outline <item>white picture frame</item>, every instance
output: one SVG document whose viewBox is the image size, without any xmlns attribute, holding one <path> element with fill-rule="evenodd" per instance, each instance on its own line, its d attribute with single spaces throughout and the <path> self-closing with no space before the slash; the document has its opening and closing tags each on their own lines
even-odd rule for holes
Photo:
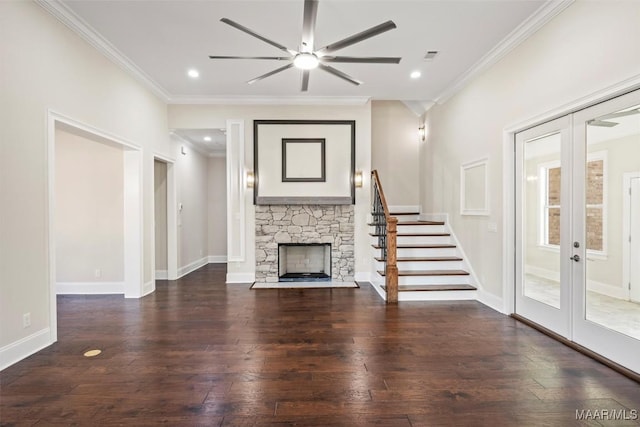
<svg viewBox="0 0 640 427">
<path fill-rule="evenodd" d="M 489 205 L 489 188 L 488 184 L 489 176 L 488 172 L 489 168 L 489 157 L 480 159 L 462 164 L 460 168 L 460 215 L 483 216 L 489 216 L 490 212 Z"/>
</svg>

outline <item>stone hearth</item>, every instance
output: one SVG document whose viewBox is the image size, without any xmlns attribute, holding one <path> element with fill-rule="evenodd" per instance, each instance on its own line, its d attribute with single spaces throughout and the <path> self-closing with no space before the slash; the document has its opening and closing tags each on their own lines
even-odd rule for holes
<svg viewBox="0 0 640 427">
<path fill-rule="evenodd" d="M 256 231 L 256 282 L 278 282 L 278 243 L 331 243 L 332 274 L 331 280 L 339 282 L 354 282 L 354 205 L 255 205 Z"/>
</svg>

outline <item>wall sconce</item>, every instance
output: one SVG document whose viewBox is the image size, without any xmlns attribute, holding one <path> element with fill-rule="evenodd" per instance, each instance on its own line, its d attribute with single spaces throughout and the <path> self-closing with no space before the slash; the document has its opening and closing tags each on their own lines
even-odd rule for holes
<svg viewBox="0 0 640 427">
<path fill-rule="evenodd" d="M 356 171 L 354 175 L 354 181 L 355 187 L 359 188 L 363 187 L 363 175 L 362 171 Z"/>
<path fill-rule="evenodd" d="M 423 125 L 418 128 L 418 134 L 421 140 L 421 141 L 425 141 L 426 137 L 426 131 L 424 123 Z"/>
<path fill-rule="evenodd" d="M 254 188 L 255 184 L 255 176 L 253 171 L 247 171 L 246 174 L 246 187 L 249 188 Z"/>
</svg>

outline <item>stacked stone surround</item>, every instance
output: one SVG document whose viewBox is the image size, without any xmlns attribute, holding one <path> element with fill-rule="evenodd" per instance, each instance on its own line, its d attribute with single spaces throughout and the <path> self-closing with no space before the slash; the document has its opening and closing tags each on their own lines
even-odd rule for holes
<svg viewBox="0 0 640 427">
<path fill-rule="evenodd" d="M 255 282 L 278 282 L 278 243 L 331 243 L 332 269 L 331 280 L 339 282 L 353 282 L 355 269 L 354 246 L 354 205 L 257 205 L 255 213 L 256 233 L 256 269 Z"/>
</svg>

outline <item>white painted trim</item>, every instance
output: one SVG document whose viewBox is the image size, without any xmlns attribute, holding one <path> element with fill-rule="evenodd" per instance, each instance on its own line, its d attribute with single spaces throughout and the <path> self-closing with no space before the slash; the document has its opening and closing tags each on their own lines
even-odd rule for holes
<svg viewBox="0 0 640 427">
<path fill-rule="evenodd" d="M 627 298 L 631 300 L 631 291 L 630 287 L 631 277 L 630 254 L 631 250 L 629 238 L 630 238 L 631 232 L 630 226 L 631 222 L 630 214 L 631 208 L 631 196 L 629 192 L 631 188 L 631 180 L 640 178 L 640 171 L 636 172 L 628 172 L 623 174 L 623 204 L 622 211 L 623 215 L 622 222 L 622 244 L 623 284 L 627 284 Z"/>
<path fill-rule="evenodd" d="M 385 302 L 387 298 L 387 296 L 385 290 L 383 290 L 381 286 L 377 284 L 372 281 L 369 282 L 369 283 L 372 287 L 379 295 Z"/>
<path fill-rule="evenodd" d="M 228 96 L 224 97 L 212 96 L 201 96 L 203 97 L 177 95 L 172 97 L 168 102 L 169 104 L 204 105 L 302 105 L 361 106 L 366 104 L 372 98 L 368 97 L 348 97 L 326 96 L 312 96 L 308 97 L 294 96 L 272 97 L 240 96 Z"/>
<path fill-rule="evenodd" d="M 489 208 L 490 204 L 489 189 L 489 157 L 487 156 L 480 159 L 461 164 L 460 169 L 460 215 L 467 216 L 489 216 L 490 214 Z M 466 171 L 473 168 L 479 167 L 484 165 L 485 186 L 484 184 L 485 195 L 483 208 L 477 209 L 470 209 L 466 208 Z"/>
<path fill-rule="evenodd" d="M 227 256 L 225 255 L 209 255 L 208 258 L 208 263 L 226 263 L 227 261 Z"/>
<path fill-rule="evenodd" d="M 103 294 L 124 294 L 124 289 L 125 285 L 124 282 L 58 282 L 56 285 L 56 291 L 58 295 L 80 295 Z"/>
<path fill-rule="evenodd" d="M 561 0 L 559 1 L 548 1 L 510 33 L 491 50 L 443 91 L 435 99 L 438 104 L 443 104 L 460 91 L 470 82 L 499 61 L 514 49 L 530 37 L 548 22 L 558 15 L 573 3 L 575 0 Z"/>
<path fill-rule="evenodd" d="M 450 237 L 456 246 L 456 250 L 459 251 L 460 255 L 463 259 L 462 263 L 462 267 L 468 271 L 470 275 L 470 281 L 472 285 L 479 289 L 483 289 L 483 285 L 479 280 L 477 275 L 471 263 L 453 229 L 451 226 L 450 222 L 446 221 L 445 224 L 445 229 L 450 233 Z"/>
<path fill-rule="evenodd" d="M 204 257 L 179 268 L 178 269 L 178 279 L 183 277 L 188 274 L 208 264 L 208 257 Z"/>
<path fill-rule="evenodd" d="M 12 343 L 0 348 L 0 371 L 39 351 L 55 342 L 50 340 L 51 332 L 49 328 L 45 328 L 43 329 Z"/>
<path fill-rule="evenodd" d="M 240 284 L 255 283 L 255 273 L 227 273 L 226 278 L 226 284 Z"/>
<path fill-rule="evenodd" d="M 246 187 L 246 176 L 247 168 L 245 165 L 245 143 L 244 120 L 240 119 L 230 119 L 226 121 L 226 150 L 227 154 L 226 158 L 227 190 L 227 258 L 229 262 L 245 262 L 246 233 L 245 228 L 245 199 L 250 193 Z M 233 140 L 234 131 L 233 127 L 238 127 L 238 141 Z M 233 250 L 235 241 L 240 243 L 237 254 Z"/>
<path fill-rule="evenodd" d="M 354 276 L 354 281 L 359 282 L 370 282 L 371 280 L 371 272 L 356 272 Z"/>
<path fill-rule="evenodd" d="M 144 205 L 143 194 L 143 156 L 141 151 L 135 150 L 124 150 L 123 154 L 124 160 L 124 181 L 125 185 L 124 198 L 124 277 L 125 286 L 124 290 L 125 298 L 140 298 L 143 294 L 143 268 L 142 264 L 144 259 L 144 216 L 143 209 Z"/>
<path fill-rule="evenodd" d="M 473 300 L 477 300 L 477 291 L 470 290 L 468 291 L 434 291 L 430 292 L 420 291 L 412 292 L 410 291 L 398 292 L 398 301 L 454 301 Z"/>
<path fill-rule="evenodd" d="M 174 160 L 156 153 L 153 156 L 153 163 L 157 160 L 165 163 L 166 167 L 167 199 L 166 211 L 167 217 L 167 270 L 155 270 L 155 229 L 151 236 L 153 252 L 154 256 L 151 258 L 152 266 L 152 271 L 155 271 L 154 280 L 177 280 L 177 227 L 176 192 L 176 188 L 174 168 Z M 155 188 L 151 188 L 153 212 L 154 217 L 153 222 L 155 225 Z M 154 176 L 151 183 L 155 183 L 155 168 L 152 163 L 151 169 Z"/>
<path fill-rule="evenodd" d="M 420 206 L 418 205 L 392 205 L 388 206 L 390 212 L 400 213 L 413 212 L 420 212 Z"/>
<path fill-rule="evenodd" d="M 155 287 L 155 280 L 152 280 L 143 284 L 143 288 L 142 295 L 143 297 L 150 294 L 154 292 L 156 288 Z"/>
<path fill-rule="evenodd" d="M 481 303 L 496 311 L 500 313 L 508 314 L 504 312 L 504 302 L 502 298 L 493 294 L 487 292 L 481 289 L 478 289 L 477 294 L 477 300 Z"/>
<path fill-rule="evenodd" d="M 167 270 L 155 270 L 155 279 L 158 280 L 168 280 L 168 274 Z"/>
<path fill-rule="evenodd" d="M 102 54 L 114 63 L 122 68 L 151 91 L 165 102 L 169 101 L 170 97 L 169 93 L 140 68 L 134 62 L 121 52 L 106 39 L 100 35 L 97 31 L 62 2 L 58 0 L 35 0 L 35 2 L 86 41 Z"/>
</svg>

